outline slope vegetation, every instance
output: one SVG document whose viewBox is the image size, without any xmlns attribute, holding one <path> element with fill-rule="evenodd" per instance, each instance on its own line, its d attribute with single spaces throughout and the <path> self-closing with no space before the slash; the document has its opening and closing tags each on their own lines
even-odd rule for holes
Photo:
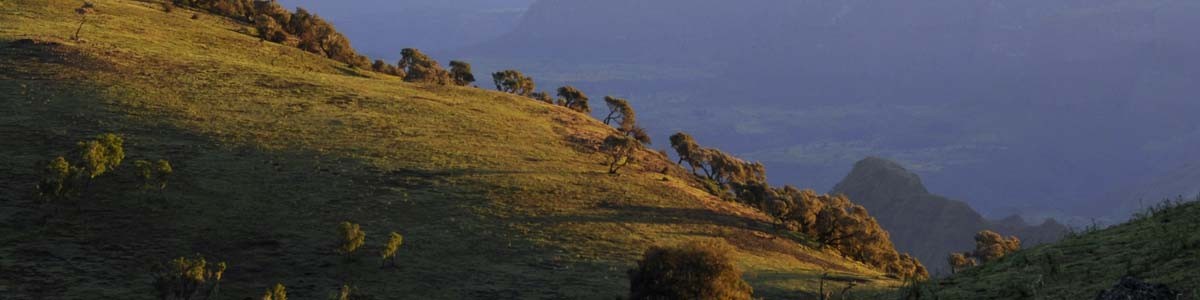
<svg viewBox="0 0 1200 300">
<path fill-rule="evenodd" d="M 1200 274 L 1194 268 L 1200 264 L 1200 235 L 1195 234 L 1200 228 L 1200 203 L 1194 203 L 1160 205 L 1128 223 L 1101 230 L 1093 230 L 1068 237 L 1060 242 L 1043 245 L 1015 253 L 996 262 L 965 270 L 957 275 L 928 286 L 928 299 L 1093 299 L 1102 291 L 1110 288 L 1126 275 L 1156 284 L 1163 284 L 1184 295 L 1179 299 L 1200 299 Z"/>
<path fill-rule="evenodd" d="M 822 274 L 841 282 L 854 282 L 858 291 L 895 287 L 898 280 L 796 238 L 774 234 L 771 218 L 754 209 L 716 199 L 694 185 L 684 171 L 650 150 L 620 176 L 610 176 L 595 145 L 614 130 L 583 114 L 520 97 L 472 88 L 416 85 L 253 37 L 244 23 L 179 8 L 167 14 L 157 3 L 100 0 L 81 28 L 83 41 L 67 40 L 81 20 L 70 1 L 16 0 L 0 2 L 0 142 L 0 280 L 0 293 L 20 299 L 152 299 L 149 269 L 174 257 L 198 254 L 230 264 L 220 290 L 224 298 L 253 296 L 277 282 L 285 284 L 293 298 L 317 299 L 348 283 L 382 298 L 441 299 L 486 298 L 607 298 L 627 292 L 626 271 L 645 248 L 700 239 L 725 240 L 734 246 L 736 260 L 758 296 L 777 298 L 810 296 Z M 127 161 L 169 159 L 176 169 L 165 192 L 139 192 L 128 164 L 99 179 L 73 202 L 39 202 L 32 195 L 43 161 L 71 152 L 77 142 L 109 131 L 124 136 Z M 359 222 L 367 234 L 365 250 L 350 261 L 335 254 L 337 225 L 343 221 Z M 390 230 L 405 235 L 396 269 L 381 268 L 376 253 Z"/>
</svg>

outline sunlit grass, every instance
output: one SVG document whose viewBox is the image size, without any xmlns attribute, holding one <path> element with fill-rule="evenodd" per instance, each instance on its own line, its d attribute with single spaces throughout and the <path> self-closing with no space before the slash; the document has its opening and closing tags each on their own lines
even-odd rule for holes
<svg viewBox="0 0 1200 300">
<path fill-rule="evenodd" d="M 236 298 L 255 295 L 279 281 L 297 298 L 321 298 L 348 281 L 381 298 L 608 298 L 626 293 L 625 271 L 647 246 L 697 239 L 727 239 L 739 247 L 738 260 L 752 285 L 768 298 L 793 297 L 812 290 L 823 269 L 864 280 L 863 290 L 896 286 L 897 282 L 861 265 L 774 233 L 766 217 L 751 208 L 719 201 L 677 177 L 633 166 L 620 176 L 608 175 L 601 155 L 578 151 L 568 136 L 603 136 L 613 130 L 586 116 L 526 99 L 474 88 L 413 85 L 389 76 L 358 70 L 285 46 L 263 42 L 243 32 L 243 24 L 182 9 L 166 14 L 156 4 L 131 1 L 96 1 L 97 11 L 84 26 L 81 43 L 67 40 L 78 20 L 72 11 L 75 1 L 15 0 L 0 3 L 0 153 L 5 186 L 0 191 L 0 291 L 31 297 L 149 299 L 153 295 L 146 272 L 157 262 L 198 252 L 231 265 L 221 294 Z M 35 162 L 68 152 L 75 141 L 104 131 L 125 134 L 131 159 L 169 159 L 176 168 L 175 178 L 163 198 L 127 190 L 125 179 L 117 175 L 97 183 L 96 197 L 76 212 L 34 202 L 28 195 L 36 178 Z M 350 219 L 367 231 L 366 253 L 377 251 L 390 231 L 402 232 L 406 240 L 398 255 L 399 270 L 380 269 L 371 254 L 349 263 L 334 253 L 336 224 Z M 8 46 L 21 38 L 61 44 L 31 50 Z M 62 52 L 62 58 L 31 58 L 47 48 Z"/>
</svg>

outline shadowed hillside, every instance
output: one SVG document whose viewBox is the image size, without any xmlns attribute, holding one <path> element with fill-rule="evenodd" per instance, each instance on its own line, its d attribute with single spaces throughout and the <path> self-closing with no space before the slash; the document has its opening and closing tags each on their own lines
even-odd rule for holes
<svg viewBox="0 0 1200 300">
<path fill-rule="evenodd" d="M 597 145 L 616 130 L 586 115 L 523 97 L 473 88 L 407 83 L 398 77 L 367 71 L 289 46 L 261 41 L 249 24 L 180 7 L 166 13 L 159 3 L 113 0 L 96 2 L 84 19 L 74 11 L 80 4 L 68 1 L 16 0 L 0 2 L 0 141 L 0 242 L 0 294 L 18 299 L 152 299 L 154 292 L 149 271 L 170 259 L 197 254 L 229 264 L 220 288 L 223 299 L 255 296 L 276 283 L 283 283 L 293 299 L 320 299 L 347 283 L 382 299 L 542 298 L 608 298 L 628 292 L 626 272 L 645 248 L 697 240 L 725 241 L 734 247 L 733 258 L 758 296 L 774 299 L 812 296 L 824 276 L 826 286 L 855 284 L 855 291 L 867 292 L 898 286 L 899 281 L 793 234 L 779 234 L 773 218 L 753 208 L 712 197 L 688 173 L 655 151 L 637 151 L 637 163 L 612 176 Z M 77 143 L 107 132 L 123 136 L 127 163 L 93 180 L 75 199 L 47 202 L 33 196 L 47 162 L 57 156 L 73 156 Z M 132 161 L 168 159 L 175 169 L 170 181 L 160 192 L 140 189 Z M 338 254 L 338 223 L 356 222 L 367 235 L 360 253 Z M 380 268 L 379 252 L 392 230 L 404 235 L 394 268 Z M 67 39 L 79 28 L 80 41 Z"/>
<path fill-rule="evenodd" d="M 1030 226 L 1017 216 L 994 222 L 987 220 L 965 203 L 932 194 L 925 187 L 918 176 L 894 162 L 872 156 L 855 163 L 853 170 L 833 189 L 832 194 L 844 194 L 869 209 L 885 229 L 889 231 L 898 249 L 912 253 L 934 272 L 946 274 L 950 272 L 946 257 L 952 252 L 969 250 L 975 247 L 973 236 L 983 230 L 992 230 L 1008 235 L 1017 235 L 1026 247 L 1054 241 L 1067 232 L 1067 228 L 1051 219 L 1038 226 Z"/>
<path fill-rule="evenodd" d="M 1200 203 L 1161 203 L 1143 211 L 1133 221 L 1101 230 L 1091 229 L 1085 232 L 1068 236 L 1059 242 L 1038 246 L 1009 255 L 998 261 L 967 269 L 952 277 L 935 281 L 922 287 L 924 299 L 1094 299 L 1103 291 L 1112 289 L 1122 277 L 1128 277 L 1154 284 L 1163 284 L 1177 294 L 1170 297 L 1160 299 L 1200 299 L 1200 272 L 1196 272 L 1195 266 L 1200 265 L 1200 235 L 1195 234 L 1200 228 Z M 1102 299 L 1152 299 L 1151 298 L 1104 298 Z"/>
</svg>

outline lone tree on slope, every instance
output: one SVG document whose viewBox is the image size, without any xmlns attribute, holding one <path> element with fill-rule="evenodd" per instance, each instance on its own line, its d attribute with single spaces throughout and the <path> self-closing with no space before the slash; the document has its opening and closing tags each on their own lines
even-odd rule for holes
<svg viewBox="0 0 1200 300">
<path fill-rule="evenodd" d="M 675 247 L 653 247 L 645 251 L 635 268 L 629 271 L 630 283 L 630 292 L 629 299 L 635 300 L 652 299 L 727 299 L 732 300 L 751 299 L 752 289 L 741 277 L 742 273 L 732 261 L 733 248 L 722 242 L 691 242 Z"/>
<path fill-rule="evenodd" d="M 476 80 L 472 72 L 472 68 L 470 64 L 466 62 L 455 60 L 450 62 L 451 69 L 450 72 L 451 78 L 456 85 L 461 86 L 466 86 L 476 81 Z"/>
<path fill-rule="evenodd" d="M 558 104 L 579 112 L 590 113 L 591 109 L 588 103 L 589 98 L 581 91 L 571 86 L 564 86 L 557 89 L 559 98 Z"/>
<path fill-rule="evenodd" d="M 396 66 L 406 74 L 404 79 L 409 82 L 424 83 L 431 83 L 443 85 L 447 84 L 450 80 L 450 74 L 439 66 L 438 62 L 415 48 L 404 48 L 401 53 L 402 57 Z"/>
<path fill-rule="evenodd" d="M 504 92 L 523 96 L 532 97 L 536 89 L 536 85 L 531 77 L 525 75 L 519 71 L 510 69 L 497 72 L 492 74 L 493 82 L 498 90 Z"/>
</svg>

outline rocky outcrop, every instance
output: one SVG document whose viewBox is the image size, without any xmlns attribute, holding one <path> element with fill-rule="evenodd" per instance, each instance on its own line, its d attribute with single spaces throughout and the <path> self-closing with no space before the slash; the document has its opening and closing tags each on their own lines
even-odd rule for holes
<svg viewBox="0 0 1200 300">
<path fill-rule="evenodd" d="M 883 158 L 869 157 L 856 163 L 852 171 L 832 190 L 832 194 L 844 194 L 857 203 L 867 208 L 870 212 L 891 235 L 898 251 L 912 253 L 934 274 L 949 274 L 948 255 L 953 252 L 969 251 L 974 248 L 974 235 L 983 230 L 992 230 L 1005 235 L 1016 235 L 1028 246 L 1055 241 L 1067 232 L 1067 228 L 1051 219 L 1038 226 L 1031 226 L 1017 215 L 999 221 L 989 221 L 964 202 L 950 199 L 930 193 L 923 184 L 919 176 L 896 163 Z"/>
</svg>

